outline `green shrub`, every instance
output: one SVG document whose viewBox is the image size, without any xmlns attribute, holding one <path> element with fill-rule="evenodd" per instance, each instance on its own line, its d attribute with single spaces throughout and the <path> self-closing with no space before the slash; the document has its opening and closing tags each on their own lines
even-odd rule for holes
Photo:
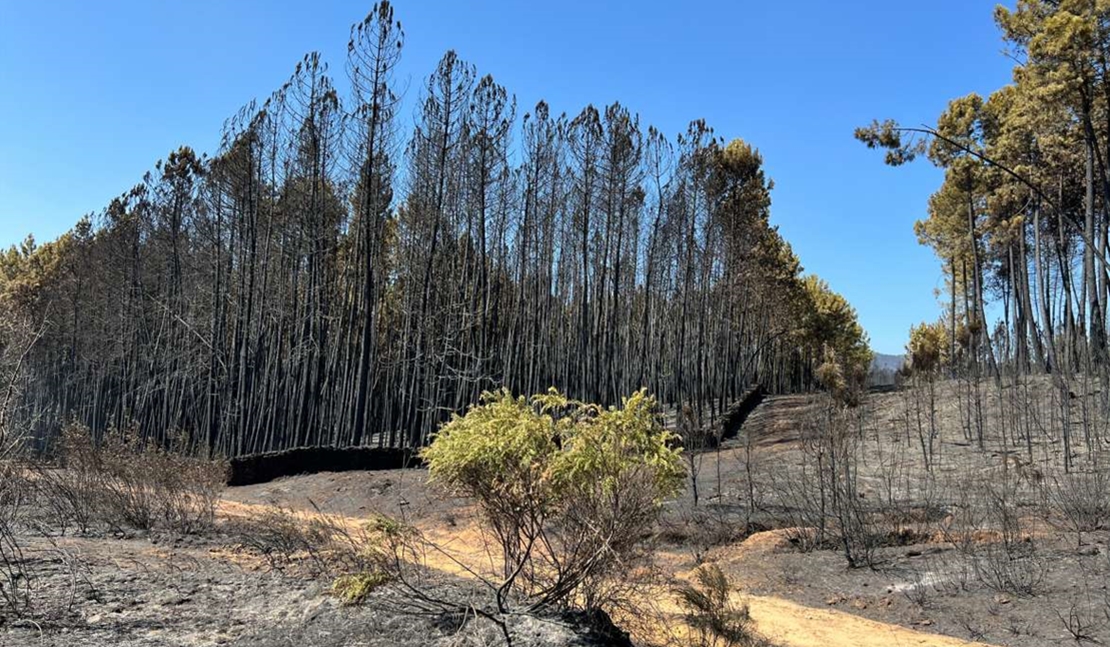
<svg viewBox="0 0 1110 647">
<path fill-rule="evenodd" d="M 357 605 L 362 604 L 373 591 L 390 582 L 392 578 L 387 573 L 380 571 L 374 571 L 341 576 L 334 581 L 332 591 L 344 604 Z"/>
<path fill-rule="evenodd" d="M 617 565 L 626 562 L 657 519 L 662 500 L 679 493 L 684 477 L 679 451 L 669 447 L 670 434 L 659 423 L 653 399 L 642 390 L 623 400 L 622 406 L 606 408 L 570 400 L 554 390 L 528 398 L 512 396 L 507 390 L 483 394 L 481 403 L 444 425 L 424 454 L 432 479 L 476 500 L 489 531 L 502 548 L 504 585 L 501 593 L 513 588 L 530 600 L 533 607 L 568 604 L 593 605 L 594 585 Z"/>
</svg>

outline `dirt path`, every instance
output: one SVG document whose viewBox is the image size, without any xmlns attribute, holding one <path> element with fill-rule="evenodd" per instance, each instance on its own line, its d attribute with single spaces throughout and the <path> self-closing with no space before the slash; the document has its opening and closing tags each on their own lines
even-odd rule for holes
<svg viewBox="0 0 1110 647">
<path fill-rule="evenodd" d="M 835 610 L 813 608 L 800 605 L 781 598 L 752 596 L 748 598 L 751 615 L 759 631 L 774 642 L 791 647 L 903 647 L 918 646 L 941 647 L 989 647 L 982 643 L 972 643 L 945 636 L 918 632 L 896 625 L 877 622 Z"/>
<path fill-rule="evenodd" d="M 992 647 L 983 643 L 969 642 L 946 636 L 921 632 L 897 625 L 878 622 L 840 611 L 807 607 L 776 596 L 745 595 L 743 599 L 747 602 L 757 630 L 763 635 L 784 647 Z M 450 527 L 421 520 L 416 525 L 437 548 L 426 552 L 424 560 L 426 566 L 455 576 L 474 577 L 474 573 L 490 573 L 494 566 L 489 547 L 484 545 L 472 515 Z M 681 624 L 681 612 L 668 591 L 661 590 L 655 600 L 659 610 L 667 616 L 663 624 L 672 628 Z M 261 512 L 272 507 L 266 503 L 256 503 L 240 500 L 224 502 L 221 507 L 222 514 L 239 515 Z M 358 527 L 366 519 L 355 516 L 331 515 L 332 519 Z M 678 579 L 687 579 L 691 574 L 676 562 L 672 570 Z M 716 553 L 727 560 L 729 549 L 743 550 L 740 546 L 720 548 Z"/>
</svg>

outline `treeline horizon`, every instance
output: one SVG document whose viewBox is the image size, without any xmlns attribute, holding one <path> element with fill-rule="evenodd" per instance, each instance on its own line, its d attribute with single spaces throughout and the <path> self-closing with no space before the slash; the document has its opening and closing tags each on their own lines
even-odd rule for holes
<svg viewBox="0 0 1110 647">
<path fill-rule="evenodd" d="M 758 150 L 739 139 L 726 144 L 700 119 L 672 141 L 619 103 L 556 116 L 543 101 L 520 116 L 513 94 L 448 50 L 422 87 L 412 133 L 401 132 L 394 79 L 405 36 L 387 1 L 353 26 L 344 69 L 351 90 L 341 97 L 318 53 L 308 54 L 281 88 L 263 102 L 251 102 L 225 124 L 219 152 L 209 159 L 183 145 L 137 184 L 55 241 L 39 245 L 31 239 L 0 254 L 0 300 L 7 319 L 0 345 L 20 349 L 17 418 L 36 438 L 47 439 L 72 421 L 98 434 L 125 429 L 159 442 L 183 434 L 195 452 L 231 456 L 310 445 L 412 447 L 423 445 L 440 424 L 495 387 L 529 395 L 554 387 L 576 399 L 613 405 L 643 386 L 669 406 L 686 408 L 705 426 L 755 383 L 779 393 L 825 387 L 843 395 L 861 385 L 871 357 L 852 307 L 816 276 L 803 276 L 801 263 L 770 221 L 770 187 Z"/>
</svg>

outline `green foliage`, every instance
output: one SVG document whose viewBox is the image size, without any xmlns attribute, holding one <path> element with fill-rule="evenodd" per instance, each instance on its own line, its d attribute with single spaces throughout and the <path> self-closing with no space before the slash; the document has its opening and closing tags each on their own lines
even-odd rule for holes
<svg viewBox="0 0 1110 647">
<path fill-rule="evenodd" d="M 624 400 L 622 408 L 604 408 L 571 400 L 554 390 L 529 398 L 513 396 L 506 388 L 496 393 L 484 392 L 480 405 L 471 408 L 464 416 L 453 416 L 423 453 L 433 480 L 459 490 L 490 508 L 519 509 L 530 506 L 538 516 L 556 512 L 569 498 L 594 488 L 612 497 L 630 472 L 646 467 L 651 473 L 657 502 L 678 492 L 683 474 L 677 451 L 668 447 L 670 436 L 658 423 L 653 412 L 656 403 L 643 390 Z"/>
<path fill-rule="evenodd" d="M 769 194 L 774 185 L 765 176 L 762 157 L 759 151 L 743 140 L 735 139 L 723 148 L 719 149 L 713 159 L 712 175 L 710 189 L 718 204 L 724 236 L 733 249 L 744 246 L 746 242 L 743 237 L 752 235 L 769 236 L 773 230 L 769 225 L 771 199 Z"/>
<path fill-rule="evenodd" d="M 815 275 L 809 275 L 803 279 L 805 294 L 805 305 L 803 310 L 802 337 L 823 359 L 817 370 L 818 379 L 837 400 L 851 404 L 856 401 L 866 379 L 872 357 L 867 335 L 859 323 L 857 313 L 844 297 L 831 290 L 827 283 Z"/>
<path fill-rule="evenodd" d="M 909 356 L 910 366 L 914 371 L 929 375 L 935 374 L 948 360 L 949 336 L 943 321 L 938 321 L 933 323 L 922 323 L 910 328 L 910 340 L 907 345 L 906 349 Z"/>
<path fill-rule="evenodd" d="M 371 593 L 391 581 L 391 575 L 382 571 L 374 571 L 341 576 L 334 581 L 332 587 L 333 594 L 346 604 L 355 605 L 361 605 Z"/>
<path fill-rule="evenodd" d="M 384 540 L 392 540 L 408 536 L 412 532 L 412 528 L 403 524 L 395 519 L 384 515 L 376 514 L 370 517 L 370 521 L 365 524 L 365 530 L 373 536 L 377 536 Z"/>
<path fill-rule="evenodd" d="M 662 428 L 655 413 L 655 401 L 642 390 L 623 400 L 622 407 L 604 408 L 571 400 L 554 390 L 530 398 L 516 397 L 506 390 L 483 394 L 481 403 L 446 423 L 423 454 L 432 480 L 475 499 L 504 554 L 504 575 L 511 586 L 521 572 L 527 580 L 518 588 L 540 605 L 570 603 L 594 578 L 629 555 L 654 522 L 663 500 L 679 493 L 684 477 L 679 450 L 670 448 L 671 434 Z"/>
<path fill-rule="evenodd" d="M 568 401 L 554 393 L 546 397 L 547 402 L 559 408 L 578 407 L 578 411 L 562 439 L 563 449 L 557 454 L 552 473 L 562 499 L 592 492 L 608 497 L 616 497 L 633 472 L 644 470 L 650 475 L 655 502 L 661 503 L 663 499 L 679 494 L 684 474 L 678 451 L 667 446 L 672 435 L 661 427 L 655 415 L 656 401 L 641 390 L 623 400 L 623 406 L 604 409 Z"/>
<path fill-rule="evenodd" d="M 903 131 L 897 122 L 888 119 L 882 122 L 876 120 L 868 126 L 857 128 L 854 134 L 855 138 L 865 144 L 868 148 L 875 149 L 880 148 L 886 150 L 885 162 L 891 166 L 900 166 L 912 161 L 925 152 L 924 140 L 908 140 L 904 138 Z"/>
<path fill-rule="evenodd" d="M 537 515 L 545 515 L 554 503 L 554 482 L 549 469 L 558 450 L 556 440 L 560 434 L 559 427 L 566 427 L 570 420 L 555 421 L 523 397 L 514 398 L 506 389 L 497 393 L 484 393 L 480 405 L 472 408 L 465 416 L 456 416 L 444 426 L 431 445 L 422 451 L 427 462 L 431 479 L 461 491 L 479 501 L 489 515 L 496 517 L 531 506 Z"/>
<path fill-rule="evenodd" d="M 0 307 L 13 311 L 40 302 L 45 287 L 68 278 L 65 265 L 71 256 L 74 245 L 74 237 L 72 231 L 53 241 L 39 246 L 32 236 L 28 236 L 21 245 L 9 247 L 7 251 L 0 250 Z"/>
</svg>

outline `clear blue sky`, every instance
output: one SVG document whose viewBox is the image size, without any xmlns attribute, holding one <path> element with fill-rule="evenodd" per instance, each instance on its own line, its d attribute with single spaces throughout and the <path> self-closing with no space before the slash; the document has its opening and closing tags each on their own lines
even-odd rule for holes
<svg viewBox="0 0 1110 647">
<path fill-rule="evenodd" d="M 775 183 L 773 217 L 808 269 L 824 277 L 856 306 L 878 352 L 901 353 L 910 323 L 937 317 L 934 289 L 942 285 L 940 269 L 929 250 L 918 246 L 911 229 L 941 177 L 923 163 L 900 169 L 884 168 L 880 155 L 853 141 L 852 130 L 878 116 L 911 123 L 932 122 L 948 100 L 974 90 L 985 94 L 1009 81 L 1011 63 L 1003 55 L 989 0 L 936 0 L 928 3 L 858 0 L 854 2 L 722 0 L 710 2 L 471 1 L 395 0 L 395 7 L 408 35 L 401 73 L 410 99 L 448 47 L 515 92 L 522 110 L 545 98 L 555 110 L 575 113 L 586 104 L 619 100 L 666 133 L 678 133 L 693 118 L 703 117 L 725 138 L 742 137 L 759 147 Z M 0 247 L 13 244 L 32 232 L 39 240 L 51 239 L 137 182 L 153 163 L 181 144 L 214 153 L 223 121 L 251 98 L 266 96 L 283 82 L 306 51 L 318 50 L 341 78 L 349 26 L 369 12 L 372 1 L 284 2 L 205 0 L 6 0 L 0 8 Z"/>
</svg>

